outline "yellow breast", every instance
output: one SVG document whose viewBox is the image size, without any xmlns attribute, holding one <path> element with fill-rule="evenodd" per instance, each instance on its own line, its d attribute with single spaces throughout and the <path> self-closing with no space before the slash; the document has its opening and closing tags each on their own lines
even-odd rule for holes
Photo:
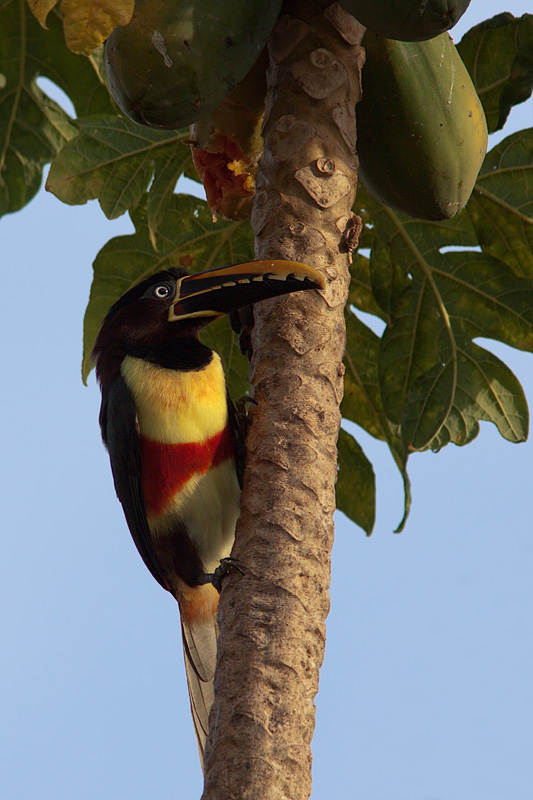
<svg viewBox="0 0 533 800">
<path fill-rule="evenodd" d="M 122 362 L 121 373 L 134 398 L 141 435 L 157 441 L 171 443 L 199 442 L 213 436 L 225 427 L 227 422 L 227 405 L 225 380 L 220 357 L 214 352 L 212 360 L 200 370 L 182 371 L 168 369 L 128 355 Z"/>
</svg>

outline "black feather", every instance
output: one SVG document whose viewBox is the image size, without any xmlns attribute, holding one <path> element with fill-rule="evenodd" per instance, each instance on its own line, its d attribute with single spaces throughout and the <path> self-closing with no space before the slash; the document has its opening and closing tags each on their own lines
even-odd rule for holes
<svg viewBox="0 0 533 800">
<path fill-rule="evenodd" d="M 123 507 L 127 523 L 136 546 L 144 562 L 151 573 L 164 589 L 168 589 L 163 572 L 154 554 L 146 516 L 141 477 L 141 449 L 140 438 L 137 430 L 136 411 L 133 397 L 123 378 L 119 375 L 111 386 L 102 402 L 100 421 L 103 440 L 108 448 L 116 493 Z"/>
</svg>

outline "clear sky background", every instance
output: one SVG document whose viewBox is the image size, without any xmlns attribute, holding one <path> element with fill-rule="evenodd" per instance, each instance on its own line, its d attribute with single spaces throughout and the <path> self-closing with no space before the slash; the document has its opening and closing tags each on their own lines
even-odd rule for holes
<svg viewBox="0 0 533 800">
<path fill-rule="evenodd" d="M 98 427 L 99 393 L 92 375 L 87 389 L 80 380 L 82 321 L 91 282 L 91 262 L 108 238 L 132 231 L 128 218 L 107 222 L 96 203 L 69 208 L 42 190 L 26 210 L 0 220 L 0 335 L 3 390 L 0 399 L 2 425 L 1 500 L 4 521 L 0 545 L 0 796 L 8 800 L 146 800 L 156 797 L 198 798 L 202 781 L 188 704 L 177 608 L 146 571 L 132 543 L 113 486 Z M 321 675 L 314 746 L 314 800 L 530 800 L 533 796 L 533 444 L 509 445 L 486 422 L 472 445 L 412 457 L 413 509 L 404 534 L 392 534 L 402 514 L 402 484 L 385 447 L 361 432 L 360 439 L 378 475 L 378 519 L 372 538 L 337 514 L 326 660 Z M 526 0 L 474 2 L 454 32 L 456 42 L 475 23 L 504 9 L 519 15 L 533 10 Z M 531 401 L 533 397 L 533 357 L 493 343 L 489 346 L 517 373 Z M 504 134 L 533 125 L 531 102 L 516 109 Z"/>
</svg>

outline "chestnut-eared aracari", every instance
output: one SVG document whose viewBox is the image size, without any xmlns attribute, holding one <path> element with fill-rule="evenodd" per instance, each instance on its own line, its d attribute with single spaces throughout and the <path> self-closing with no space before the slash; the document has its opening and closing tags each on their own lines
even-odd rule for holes
<svg viewBox="0 0 533 800">
<path fill-rule="evenodd" d="M 137 549 L 154 578 L 177 599 L 180 611 L 187 677 L 193 719 L 202 762 L 213 695 L 213 679 L 216 657 L 218 591 L 213 585 L 213 577 L 222 560 L 229 557 L 240 510 L 240 478 L 242 474 L 242 442 L 238 441 L 236 412 L 228 396 L 220 357 L 197 338 L 200 330 L 211 321 L 241 307 L 267 298 L 304 289 L 324 287 L 324 278 L 312 268 L 291 261 L 260 261 L 234 265 L 190 275 L 181 269 L 172 268 L 149 277 L 130 289 L 111 307 L 100 329 L 93 352 L 102 393 L 100 420 L 102 438 L 109 453 L 115 488 Z"/>
</svg>

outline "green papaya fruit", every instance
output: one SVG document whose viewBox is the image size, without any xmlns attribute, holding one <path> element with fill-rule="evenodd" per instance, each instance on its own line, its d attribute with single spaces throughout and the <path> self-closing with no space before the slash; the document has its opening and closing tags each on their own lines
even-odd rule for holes
<svg viewBox="0 0 533 800">
<path fill-rule="evenodd" d="M 136 0 L 134 13 L 129 24 L 115 29 L 105 44 L 105 57 L 108 83 L 112 96 L 126 115 L 136 122 L 158 128 L 177 129 L 193 123 L 216 107 L 245 76 L 262 51 L 278 17 L 282 0 Z"/>
<path fill-rule="evenodd" d="M 406 41 L 420 41 L 433 38 L 452 28 L 465 12 L 470 4 L 470 0 L 340 0 L 342 6 L 367 28 L 378 35 L 391 39 Z"/>
<path fill-rule="evenodd" d="M 229 219 L 238 220 L 249 218 L 252 208 L 258 164 L 264 147 L 261 132 L 265 103 L 268 55 L 266 47 L 253 67 L 240 84 L 213 111 L 191 126 L 190 130 L 191 150 L 194 165 L 204 186 L 208 203 L 215 219 L 219 214 Z"/>
<path fill-rule="evenodd" d="M 464 208 L 471 194 L 485 155 L 488 139 L 484 111 L 468 73 L 449 35 L 444 34 L 432 40 L 418 43 L 407 43 L 380 38 L 367 30 L 362 43 L 367 52 L 362 78 L 363 98 L 356 108 L 357 132 L 357 153 L 359 157 L 361 178 L 373 195 L 390 207 L 418 218 L 436 220 L 451 218 Z"/>
</svg>

